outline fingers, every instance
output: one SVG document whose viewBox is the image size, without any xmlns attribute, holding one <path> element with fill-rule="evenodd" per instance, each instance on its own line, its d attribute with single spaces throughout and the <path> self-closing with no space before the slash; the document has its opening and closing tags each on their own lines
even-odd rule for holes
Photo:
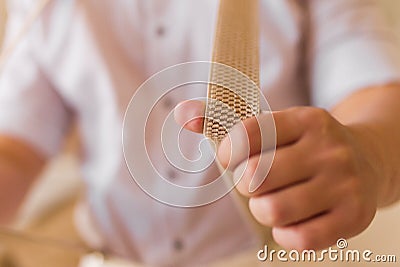
<svg viewBox="0 0 400 267">
<path fill-rule="evenodd" d="M 293 145 L 280 148 L 274 153 L 274 151 L 267 151 L 253 156 L 247 161 L 242 162 L 234 172 L 235 181 L 240 180 L 237 187 L 241 194 L 250 197 L 279 190 L 297 183 L 307 180 L 315 174 L 316 164 L 309 155 L 308 151 L 305 147 L 304 141 Z"/>
<path fill-rule="evenodd" d="M 370 169 L 364 170 L 367 166 L 362 158 L 360 161 L 358 146 L 354 144 L 354 138 L 345 127 L 338 122 L 325 110 L 313 108 L 295 108 L 273 113 L 276 127 L 276 137 L 277 147 L 275 155 L 264 140 L 271 132 L 263 132 L 266 127 L 261 127 L 265 114 L 245 121 L 243 129 L 234 128 L 231 133 L 232 140 L 222 142 L 231 143 L 229 149 L 233 150 L 240 149 L 240 140 L 249 142 L 250 159 L 245 153 L 219 151 L 218 157 L 225 159 L 232 155 L 234 163 L 241 161 L 234 172 L 236 180 L 242 178 L 237 187 L 242 194 L 251 197 L 249 205 L 252 214 L 261 224 L 272 227 L 275 240 L 284 247 L 300 250 L 309 249 L 322 249 L 334 243 L 337 239 L 350 237 L 360 233 L 370 224 L 376 211 L 376 188 L 367 182 L 373 180 Z M 242 130 L 249 136 L 244 139 L 245 134 L 236 134 Z"/>
<path fill-rule="evenodd" d="M 339 238 L 348 238 L 360 233 L 365 225 L 363 225 L 356 230 L 358 231 L 351 231 L 348 229 L 354 229 L 354 222 L 350 219 L 350 215 L 343 212 L 345 210 L 337 209 L 317 216 L 307 221 L 305 221 L 299 224 L 282 227 L 273 227 L 273 236 L 275 241 L 282 246 L 286 248 L 294 249 L 301 251 L 308 249 L 320 250 L 328 247 L 334 244 Z"/>
<path fill-rule="evenodd" d="M 276 135 L 272 113 L 263 113 L 258 116 L 247 119 L 235 125 L 224 140 L 220 143 L 217 154 L 219 161 L 223 167 L 228 169 L 233 170 L 243 161 L 247 159 L 251 156 L 259 153 L 262 147 L 266 150 L 275 148 L 275 133 Z"/>
<path fill-rule="evenodd" d="M 222 166 L 233 171 L 240 163 L 262 151 L 273 150 L 277 146 L 283 146 L 297 141 L 301 136 L 304 131 L 305 127 L 298 119 L 297 112 L 297 108 L 272 113 L 268 112 L 261 113 L 259 116 L 250 118 L 241 122 L 234 126 L 226 138 L 220 143 L 217 154 L 218 159 Z M 198 133 L 202 133 L 203 129 L 205 106 L 205 101 L 189 100 L 180 103 L 175 109 L 174 114 L 176 122 L 186 129 Z M 261 183 L 262 177 L 258 177 L 258 181 L 254 181 L 250 191 L 254 191 Z"/>
<path fill-rule="evenodd" d="M 266 179 L 274 160 L 275 151 L 271 150 L 273 151 L 268 151 L 252 156 L 248 161 L 244 161 L 234 170 L 233 174 L 236 187 L 242 195 L 249 197 L 259 194 L 262 190 L 258 190 L 267 183 L 264 183 Z"/>
<path fill-rule="evenodd" d="M 275 145 L 278 147 L 290 144 L 297 141 L 305 130 L 306 126 L 299 122 L 298 117 L 296 114 L 296 109 L 288 109 L 290 110 L 275 112 L 274 113 L 266 112 L 262 113 L 258 116 L 250 118 L 234 126 L 229 134 L 221 143 L 218 150 L 218 158 L 222 166 L 231 170 L 234 170 L 241 162 L 246 160 L 249 157 L 263 151 L 275 149 Z"/>
<path fill-rule="evenodd" d="M 300 114 L 300 108 L 293 108 L 282 111 L 274 112 L 273 115 L 275 123 L 276 133 L 276 146 L 278 147 L 290 144 L 295 142 L 300 139 L 300 138 L 306 130 L 307 126 L 302 120 Z"/>
<path fill-rule="evenodd" d="M 251 198 L 249 204 L 251 212 L 260 223 L 268 226 L 277 227 L 295 224 L 314 217 L 319 214 L 325 213 L 333 207 L 334 198 L 330 196 L 331 192 L 327 190 L 322 193 L 322 183 L 316 179 L 315 180 L 307 181 L 282 190 L 256 197 Z"/>
<path fill-rule="evenodd" d="M 189 101 L 184 101 L 180 103 L 175 107 L 174 114 L 175 119 L 177 123 L 186 129 L 198 133 L 203 133 L 203 128 L 205 109 L 205 102 L 197 100 L 187 100 Z"/>
</svg>

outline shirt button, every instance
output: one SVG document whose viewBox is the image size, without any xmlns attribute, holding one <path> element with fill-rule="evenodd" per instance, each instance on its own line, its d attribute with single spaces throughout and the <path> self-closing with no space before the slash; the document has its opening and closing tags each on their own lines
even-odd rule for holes
<svg viewBox="0 0 400 267">
<path fill-rule="evenodd" d="M 183 244 L 182 240 L 178 239 L 176 239 L 173 243 L 173 247 L 175 251 L 182 251 L 184 247 Z"/>
<path fill-rule="evenodd" d="M 165 32 L 165 27 L 163 26 L 158 26 L 156 30 L 156 32 L 157 36 L 161 37 L 164 36 Z"/>
<path fill-rule="evenodd" d="M 163 101 L 164 106 L 168 109 L 172 109 L 173 105 L 173 102 L 171 98 L 167 97 L 165 97 L 165 99 Z"/>
<path fill-rule="evenodd" d="M 173 180 L 177 178 L 177 172 L 174 170 L 170 169 L 167 173 L 168 179 Z"/>
</svg>

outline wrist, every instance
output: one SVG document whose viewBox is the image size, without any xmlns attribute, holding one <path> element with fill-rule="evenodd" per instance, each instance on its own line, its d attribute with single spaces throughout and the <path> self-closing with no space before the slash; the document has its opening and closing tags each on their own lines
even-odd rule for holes
<svg viewBox="0 0 400 267">
<path fill-rule="evenodd" d="M 360 165 L 365 168 L 361 173 L 368 172 L 371 177 L 372 177 L 374 186 L 375 186 L 377 195 L 377 207 L 383 207 L 391 204 L 397 199 L 394 188 L 396 188 L 393 184 L 395 175 L 394 170 L 391 166 L 389 156 L 390 154 L 384 144 L 382 135 L 380 135 L 378 130 L 373 125 L 363 124 L 353 124 L 346 126 L 351 134 L 359 157 L 364 163 Z"/>
</svg>

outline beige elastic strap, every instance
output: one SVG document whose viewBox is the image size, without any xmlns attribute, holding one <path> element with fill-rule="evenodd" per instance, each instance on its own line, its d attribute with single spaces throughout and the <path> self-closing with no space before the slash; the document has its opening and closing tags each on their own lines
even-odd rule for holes
<svg viewBox="0 0 400 267">
<path fill-rule="evenodd" d="M 216 30 L 215 41 L 213 53 L 213 62 L 220 63 L 238 70 L 251 79 L 242 79 L 237 77 L 237 72 L 233 72 L 226 68 L 222 68 L 217 66 L 212 66 L 210 78 L 211 83 L 208 87 L 208 98 L 206 106 L 206 110 L 204 126 L 204 135 L 215 142 L 216 146 L 224 138 L 232 127 L 241 120 L 258 115 L 260 111 L 259 68 L 259 0 L 221 0 L 220 5 L 218 22 Z M 240 195 L 234 190 L 231 194 L 243 218 L 258 237 L 261 244 L 268 240 L 268 245 L 276 246 L 272 238 L 270 229 L 257 223 L 248 208 L 248 199 Z M 226 177 L 227 184 L 231 185 L 232 177 Z M 230 85 L 227 87 L 217 85 L 213 82 L 219 84 Z M 232 176 L 230 172 L 225 172 L 225 176 Z"/>
<path fill-rule="evenodd" d="M 216 30 L 213 54 L 213 62 L 224 64 L 241 72 L 252 80 L 255 83 L 251 86 L 242 79 L 237 79 L 234 72 L 230 72 L 225 68 L 212 67 L 210 81 L 227 81 L 230 83 L 229 89 L 215 84 L 210 84 L 208 88 L 208 99 L 206 107 L 206 117 L 204 125 L 204 135 L 211 139 L 217 144 L 222 140 L 233 126 L 241 120 L 257 115 L 260 110 L 259 89 L 259 0 L 221 0 L 220 4 L 218 22 Z"/>
</svg>

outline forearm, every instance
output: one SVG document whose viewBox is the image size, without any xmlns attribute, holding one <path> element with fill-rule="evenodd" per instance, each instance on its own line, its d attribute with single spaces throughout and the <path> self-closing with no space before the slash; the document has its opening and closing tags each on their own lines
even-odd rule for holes
<svg viewBox="0 0 400 267">
<path fill-rule="evenodd" d="M 394 85 L 384 86 L 364 89 L 352 95 L 340 103 L 332 110 L 332 114 L 343 124 L 350 128 L 358 141 L 368 163 L 379 173 L 378 182 L 379 187 L 378 198 L 378 206 L 382 207 L 390 204 L 400 199 L 400 125 L 399 121 L 400 113 L 400 84 Z"/>
<path fill-rule="evenodd" d="M 44 159 L 36 153 L 33 149 L 19 141 L 8 137 L 0 136 L 0 224 L 9 223 L 13 218 L 18 208 L 22 202 L 26 193 L 34 181 L 34 178 L 38 175 L 44 164 Z"/>
</svg>

